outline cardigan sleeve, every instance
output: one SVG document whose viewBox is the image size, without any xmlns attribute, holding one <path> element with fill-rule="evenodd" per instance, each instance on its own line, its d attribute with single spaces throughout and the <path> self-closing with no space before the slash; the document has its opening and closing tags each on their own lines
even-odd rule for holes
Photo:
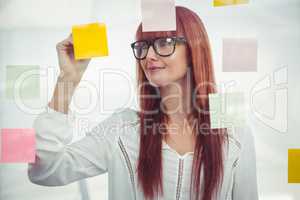
<svg viewBox="0 0 300 200">
<path fill-rule="evenodd" d="M 239 157 L 234 176 L 233 194 L 233 200 L 258 200 L 257 182 L 256 167 L 256 153 L 255 149 L 254 140 L 250 127 L 244 127 L 240 133 L 241 151 Z"/>
<path fill-rule="evenodd" d="M 88 132 L 84 138 L 76 142 L 71 143 L 73 135 L 72 130 L 73 129 L 67 115 L 48 108 L 51 111 L 40 113 L 35 120 L 33 126 L 36 132 L 36 162 L 28 164 L 28 176 L 31 182 L 41 185 L 48 186 L 56 186 L 65 185 L 81 179 L 104 173 L 108 171 L 108 164 L 116 148 L 116 140 L 120 131 L 120 126 L 122 123 L 122 116 L 125 115 L 129 108 L 122 109 L 118 109 L 112 114 L 104 120 L 103 120 L 89 132 Z"/>
</svg>

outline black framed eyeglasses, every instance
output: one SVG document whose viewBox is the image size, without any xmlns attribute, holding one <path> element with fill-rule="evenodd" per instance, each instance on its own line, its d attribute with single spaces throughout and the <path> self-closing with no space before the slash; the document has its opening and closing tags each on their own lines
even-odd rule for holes
<svg viewBox="0 0 300 200">
<path fill-rule="evenodd" d="M 160 37 L 150 40 L 140 40 L 133 43 L 131 45 L 134 55 L 137 60 L 142 60 L 146 58 L 150 46 L 153 46 L 154 52 L 160 56 L 165 57 L 172 55 L 175 51 L 175 48 L 177 43 L 186 43 L 186 39 L 183 37 Z"/>
</svg>

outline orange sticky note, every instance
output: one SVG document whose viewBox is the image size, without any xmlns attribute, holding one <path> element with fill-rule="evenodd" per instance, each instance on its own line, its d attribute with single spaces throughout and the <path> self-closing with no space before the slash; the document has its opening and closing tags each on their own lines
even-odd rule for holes
<svg viewBox="0 0 300 200">
<path fill-rule="evenodd" d="M 215 7 L 222 6 L 232 5 L 245 4 L 249 3 L 249 0 L 214 0 L 214 5 Z"/>
<path fill-rule="evenodd" d="M 72 32 L 74 48 L 75 59 L 86 59 L 94 57 L 108 56 L 108 46 L 107 39 L 106 28 L 105 24 L 101 23 L 92 23 L 90 24 L 80 25 L 76 25 L 72 27 Z"/>
<path fill-rule="evenodd" d="M 14 129 L 1 129 L 0 142 L 1 140 L 1 149 L 0 162 L 5 163 L 17 163 L 21 162 L 22 163 L 31 163 L 35 162 L 35 144 L 36 146 L 35 137 L 35 133 L 34 129 L 26 128 L 18 128 Z"/>
<path fill-rule="evenodd" d="M 288 149 L 288 183 L 300 183 L 300 149 Z"/>
</svg>

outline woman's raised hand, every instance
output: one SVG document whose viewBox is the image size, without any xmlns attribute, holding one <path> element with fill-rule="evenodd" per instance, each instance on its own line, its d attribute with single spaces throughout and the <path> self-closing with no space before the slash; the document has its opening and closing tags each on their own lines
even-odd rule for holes
<svg viewBox="0 0 300 200">
<path fill-rule="evenodd" d="M 85 59 L 75 60 L 74 53 L 74 49 L 72 36 L 70 33 L 69 37 L 58 43 L 56 46 L 57 53 L 60 70 L 60 74 L 59 78 L 66 81 L 73 83 L 76 87 L 78 85 L 82 77 L 82 76 L 86 69 L 91 59 Z"/>
<path fill-rule="evenodd" d="M 56 47 L 58 58 L 59 65 L 60 69 L 60 74 L 51 100 L 48 104 L 49 107 L 59 112 L 68 113 L 68 109 L 75 90 L 77 86 L 80 82 L 83 75 L 91 59 L 86 59 L 76 60 L 74 56 L 74 49 L 72 35 L 69 36 L 69 37 L 62 41 L 57 44 Z"/>
</svg>

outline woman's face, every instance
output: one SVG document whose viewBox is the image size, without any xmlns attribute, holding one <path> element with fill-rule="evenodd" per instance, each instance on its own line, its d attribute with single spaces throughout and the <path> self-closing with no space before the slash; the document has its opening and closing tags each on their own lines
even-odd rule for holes
<svg viewBox="0 0 300 200">
<path fill-rule="evenodd" d="M 141 66 L 145 74 L 151 85 L 158 87 L 165 86 L 171 83 L 177 82 L 183 78 L 187 72 L 188 68 L 188 57 L 187 48 L 185 44 L 176 44 L 175 50 L 173 54 L 167 57 L 162 57 L 156 54 L 152 46 L 151 45 L 149 49 L 146 58 L 140 61 Z M 158 67 L 155 69 L 150 69 L 154 67 Z"/>
</svg>

